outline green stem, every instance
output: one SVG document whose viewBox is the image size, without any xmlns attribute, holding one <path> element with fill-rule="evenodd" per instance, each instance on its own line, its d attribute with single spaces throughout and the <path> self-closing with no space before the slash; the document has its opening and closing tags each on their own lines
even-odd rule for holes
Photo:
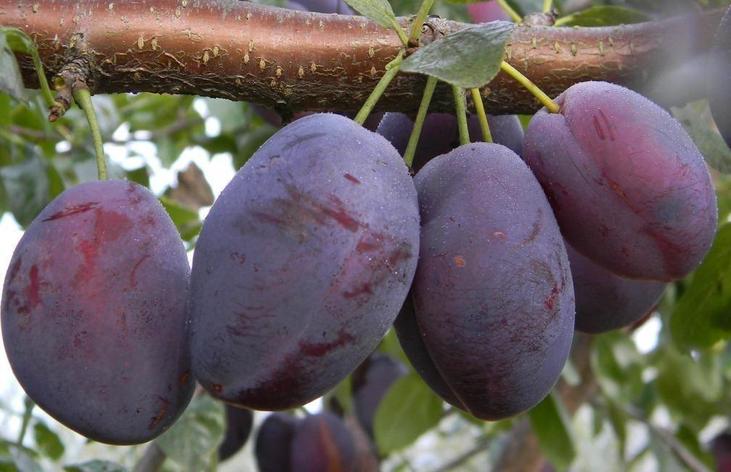
<svg viewBox="0 0 731 472">
<path fill-rule="evenodd" d="M 408 47 L 409 39 L 409 38 L 401 26 L 398 22 L 394 20 L 391 25 L 391 29 L 395 31 L 397 34 L 404 47 Z"/>
<path fill-rule="evenodd" d="M 409 38 L 409 44 L 418 44 L 418 41 L 422 32 L 422 27 L 434 3 L 434 0 L 423 0 L 417 13 L 414 20 Z"/>
<path fill-rule="evenodd" d="M 36 46 L 32 39 L 22 30 L 15 28 L 0 28 L 9 34 L 11 38 L 16 39 L 20 43 L 19 47 L 11 44 L 11 49 L 17 52 L 21 52 L 30 54 L 36 72 L 38 77 L 40 87 L 44 101 L 49 108 L 55 105 L 54 96 L 49 86 L 39 54 Z"/>
<path fill-rule="evenodd" d="M 552 9 L 552 0 L 544 0 L 543 3 L 543 13 L 550 13 Z"/>
<path fill-rule="evenodd" d="M 522 17 L 508 4 L 506 0 L 497 0 L 498 5 L 502 8 L 505 13 L 516 23 L 522 23 Z"/>
<path fill-rule="evenodd" d="M 397 75 L 403 58 L 404 52 L 402 49 L 396 57 L 386 65 L 386 71 L 373 90 L 354 119 L 355 122 L 362 125 L 368 117 L 370 113 L 392 80 Z"/>
<path fill-rule="evenodd" d="M 458 125 L 460 145 L 469 144 L 470 141 L 466 113 L 466 109 L 464 92 L 460 87 L 452 86 L 455 104 L 455 109 Z"/>
<path fill-rule="evenodd" d="M 21 429 L 17 438 L 16 443 L 18 446 L 22 446 L 23 441 L 27 431 L 32 415 L 33 408 L 36 406 L 33 400 L 26 396 L 25 403 L 25 409 L 22 420 Z"/>
<path fill-rule="evenodd" d="M 79 106 L 84 112 L 88 122 L 95 150 L 99 180 L 104 180 L 108 179 L 106 162 L 104 153 L 101 133 L 95 112 L 92 104 L 90 91 L 86 88 L 76 88 L 73 93 L 74 99 Z"/>
<path fill-rule="evenodd" d="M 45 74 L 44 69 L 37 50 L 33 49 L 31 53 L 32 60 L 37 74 L 42 95 L 47 106 L 50 107 L 54 106 L 56 103 L 52 92 L 50 88 Z"/>
<path fill-rule="evenodd" d="M 404 159 L 407 166 L 411 169 L 415 153 L 418 142 L 433 94 L 438 81 L 435 77 L 429 76 L 427 80 L 414 125 L 412 129 L 404 155 Z"/>
<path fill-rule="evenodd" d="M 504 60 L 501 64 L 501 69 L 517 81 L 532 94 L 552 113 L 558 113 L 560 109 L 559 105 L 557 104 L 547 95 L 531 81 L 516 69 L 506 62 Z"/>
<path fill-rule="evenodd" d="M 484 106 L 483 101 L 478 88 L 472 88 L 470 91 L 474 103 L 483 137 L 483 141 L 488 143 L 492 143 L 493 139 L 490 131 Z"/>
</svg>

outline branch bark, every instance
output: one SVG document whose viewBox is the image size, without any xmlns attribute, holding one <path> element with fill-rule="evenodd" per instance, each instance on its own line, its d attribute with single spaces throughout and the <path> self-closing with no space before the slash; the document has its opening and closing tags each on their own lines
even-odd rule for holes
<svg viewBox="0 0 731 472">
<path fill-rule="evenodd" d="M 0 25 L 21 28 L 39 44 L 41 56 L 49 75 L 57 74 L 69 60 L 85 57 L 92 71 L 88 83 L 94 93 L 139 92 L 190 94 L 255 102 L 289 113 L 306 110 L 354 111 L 359 108 L 401 46 L 396 34 L 362 17 L 292 11 L 232 0 L 158 0 L 147 2 L 120 2 L 93 0 L 66 2 L 0 0 Z M 516 28 L 507 49 L 507 60 L 553 97 L 578 81 L 605 80 L 640 88 L 670 65 L 686 60 L 707 48 L 723 10 L 715 10 L 688 17 L 610 28 L 560 28 L 524 25 Z M 534 98 L 510 78 L 501 73 L 481 90 L 489 113 L 531 113 L 541 107 Z M 379 103 L 378 110 L 416 111 L 425 81 L 423 76 L 402 73 L 395 79 Z M 430 19 L 422 42 L 432 41 L 445 34 L 464 28 L 466 24 L 440 19 Z M 432 102 L 433 110 L 451 110 L 453 106 L 449 87 L 439 86 Z M 21 61 L 27 85 L 36 85 L 29 60 Z M 400 18 L 401 24 L 408 25 L 410 19 Z"/>
</svg>

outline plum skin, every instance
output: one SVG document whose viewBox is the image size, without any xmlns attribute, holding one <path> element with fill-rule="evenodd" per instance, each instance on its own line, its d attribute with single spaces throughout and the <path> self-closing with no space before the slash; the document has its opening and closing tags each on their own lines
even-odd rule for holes
<svg viewBox="0 0 731 472">
<path fill-rule="evenodd" d="M 356 453 L 354 441 L 348 429 L 340 418 L 329 412 L 324 411 L 317 414 L 307 416 L 297 427 L 291 443 L 290 468 L 293 472 L 330 472 L 353 471 L 356 461 Z"/>
<path fill-rule="evenodd" d="M 204 224 L 194 256 L 192 275 L 192 347 L 194 376 L 212 395 L 230 403 L 259 410 L 280 410 L 302 405 L 326 393 L 361 363 L 374 350 L 397 315 L 413 278 L 419 249 L 419 219 L 416 192 L 403 160 L 386 140 L 339 115 L 315 114 L 295 121 L 271 137 L 241 169 L 214 204 Z"/>
<path fill-rule="evenodd" d="M 431 113 L 426 116 L 415 154 L 412 167 L 416 171 L 420 170 L 428 161 L 437 156 L 447 153 L 459 145 L 458 126 L 454 115 L 447 113 Z M 504 145 L 520 155 L 522 150 L 524 134 L 519 119 L 514 115 L 488 115 L 487 119 L 493 139 L 495 143 Z M 413 126 L 413 121 L 404 113 L 389 112 L 385 113 L 378 126 L 376 131 L 392 143 L 402 156 L 405 151 Z M 482 134 L 477 117 L 473 114 L 468 121 L 470 137 L 477 142 L 482 140 Z"/>
<path fill-rule="evenodd" d="M 255 456 L 259 472 L 287 472 L 291 469 L 292 443 L 296 432 L 303 420 L 285 413 L 273 413 L 266 418 L 258 430 L 255 446 Z"/>
<path fill-rule="evenodd" d="M 218 457 L 221 462 L 226 460 L 235 455 L 246 443 L 251 432 L 253 424 L 253 411 L 246 409 L 242 409 L 229 405 L 225 405 L 226 428 L 223 440 L 218 449 Z"/>
<path fill-rule="evenodd" d="M 596 264 L 573 249 L 570 245 L 566 244 L 574 286 L 576 302 L 576 330 L 587 333 L 594 334 L 605 332 L 631 325 L 650 312 L 657 304 L 665 288 L 665 284 L 660 282 L 628 279 L 619 276 Z"/>
<path fill-rule="evenodd" d="M 709 249 L 715 233 L 717 218 L 716 198 L 710 177 L 702 156 L 681 125 L 662 109 L 642 96 L 621 86 L 603 82 L 584 82 L 572 86 L 555 100 L 562 107 L 559 114 L 550 114 L 544 108 L 534 116 L 526 132 L 524 158 L 544 187 L 565 238 L 577 251 L 616 274 L 629 278 L 670 281 L 682 278 L 699 264 Z"/>
<path fill-rule="evenodd" d="M 188 345 L 187 295 L 189 278 L 189 267 L 184 246 L 174 225 L 158 201 L 147 189 L 131 182 L 105 181 L 84 183 L 63 192 L 40 213 L 26 230 L 13 255 L 3 290 L 2 323 L 3 340 L 14 373 L 30 397 L 49 414 L 68 427 L 91 439 L 112 444 L 136 444 L 148 441 L 165 431 L 187 406 L 193 391 Z"/>
<path fill-rule="evenodd" d="M 354 410 L 358 420 L 368 435 L 373 438 L 373 426 L 376 413 L 381 401 L 393 383 L 407 373 L 405 366 L 399 362 L 384 354 L 374 353 L 355 370 L 352 375 L 352 389 Z"/>
<path fill-rule="evenodd" d="M 435 392 L 447 401 L 481 419 L 494 420 L 509 417 L 531 408 L 546 396 L 558 378 L 569 353 L 574 327 L 574 294 L 565 247 L 549 205 L 537 181 L 523 161 L 509 149 L 495 144 L 476 143 L 462 146 L 429 162 L 415 177 L 422 219 L 420 259 L 412 289 L 413 314 L 406 307 L 396 324 L 397 334 L 408 357 Z"/>
</svg>

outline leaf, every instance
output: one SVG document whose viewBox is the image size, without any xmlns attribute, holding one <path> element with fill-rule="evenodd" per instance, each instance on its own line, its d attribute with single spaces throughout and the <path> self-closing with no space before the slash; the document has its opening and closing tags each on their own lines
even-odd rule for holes
<svg viewBox="0 0 731 472">
<path fill-rule="evenodd" d="M 413 372 L 395 381 L 382 400 L 376 412 L 374 423 L 374 433 L 378 450 L 384 455 L 396 450 L 406 447 L 427 431 L 438 424 L 442 415 L 442 402 L 426 385 L 417 374 Z"/>
<path fill-rule="evenodd" d="M 47 165 L 36 153 L 36 148 L 28 146 L 27 150 L 30 155 L 26 160 L 21 163 L 0 168 L 0 177 L 8 198 L 8 205 L 16 220 L 23 226 L 27 226 L 45 206 L 50 200 L 50 192 Z"/>
<path fill-rule="evenodd" d="M 607 26 L 638 23 L 650 20 L 647 14 L 632 8 L 610 5 L 596 5 L 564 17 L 558 18 L 555 23 L 555 26 L 579 26 L 592 27 Z"/>
<path fill-rule="evenodd" d="M 128 470 L 120 465 L 113 462 L 101 460 L 92 460 L 86 462 L 65 466 L 63 470 L 66 472 L 125 472 Z"/>
<path fill-rule="evenodd" d="M 499 71 L 505 50 L 505 46 L 510 37 L 515 25 L 509 22 L 497 21 L 469 27 L 451 34 L 418 49 L 401 63 L 401 71 L 430 75 L 450 84 L 466 89 L 480 87 L 491 81 Z"/>
<path fill-rule="evenodd" d="M 731 281 L 731 224 L 727 223 L 721 227 L 709 252 L 700 266 L 696 271 L 674 309 L 670 321 L 671 332 L 675 342 L 681 349 L 702 348 L 709 348 L 717 342 L 731 337 Z"/>
<path fill-rule="evenodd" d="M 701 152 L 707 163 L 715 169 L 725 174 L 731 174 L 731 150 L 727 146 L 723 138 L 717 130 L 712 118 L 707 100 L 699 100 L 688 104 L 682 107 L 675 107 L 671 109 L 673 115 L 683 126 Z"/>
<path fill-rule="evenodd" d="M 617 404 L 610 400 L 608 403 L 608 418 L 613 430 L 618 443 L 619 451 L 621 459 L 624 461 L 625 455 L 627 435 L 627 426 L 626 428 L 627 419 L 625 414 Z"/>
<path fill-rule="evenodd" d="M 568 417 L 558 397 L 554 394 L 550 394 L 529 412 L 529 417 L 532 428 L 538 439 L 541 450 L 551 463 L 559 470 L 567 470 L 576 456 L 573 435 Z"/>
<path fill-rule="evenodd" d="M 395 31 L 402 28 L 397 21 L 391 5 L 388 0 L 343 0 L 352 8 L 362 15 L 372 20 L 383 27 L 391 29 Z"/>
<path fill-rule="evenodd" d="M 592 369 L 603 392 L 609 399 L 620 402 L 628 402 L 634 400 L 641 393 L 644 383 L 642 379 L 643 365 L 643 359 L 632 340 L 622 333 L 615 332 L 596 336 L 591 355 L 591 363 Z"/>
<path fill-rule="evenodd" d="M 542 11 L 543 0 L 507 0 L 507 2 L 516 12 L 522 16 L 525 16 L 532 13 L 537 13 Z"/>
<path fill-rule="evenodd" d="M 275 127 L 265 124 L 240 134 L 236 138 L 236 144 L 237 150 L 233 157 L 234 166 L 237 170 L 247 162 L 256 150 L 277 131 Z"/>
<path fill-rule="evenodd" d="M 677 351 L 672 344 L 667 343 L 657 355 L 656 365 L 657 369 L 656 387 L 665 407 L 676 417 L 681 418 L 685 424 L 694 428 L 698 431 L 705 426 L 708 420 L 719 412 L 719 402 L 724 392 L 720 359 L 718 355 L 709 353 L 698 355 L 696 360 Z"/>
<path fill-rule="evenodd" d="M 156 440 L 156 444 L 164 451 L 167 457 L 179 465 L 185 470 L 196 472 L 208 469 L 213 452 L 218 446 L 223 438 L 225 428 L 223 404 L 207 395 L 200 395 L 195 397 L 179 420 L 165 433 Z"/>
<path fill-rule="evenodd" d="M 183 240 L 188 241 L 192 240 L 200 231 L 202 225 L 197 211 L 193 210 L 181 205 L 170 199 L 165 197 L 160 197 L 160 201 L 175 225 Z"/>
<path fill-rule="evenodd" d="M 65 448 L 58 435 L 54 431 L 50 430 L 46 424 L 41 422 L 36 422 L 33 428 L 34 438 L 40 452 L 44 455 L 54 460 L 58 460 L 63 455 Z"/>
<path fill-rule="evenodd" d="M 7 39 L 7 29 L 4 28 L 0 30 L 0 72 L 0 92 L 8 94 L 17 100 L 21 101 L 25 101 L 24 86 L 21 73 L 15 56 L 10 48 Z"/>
</svg>

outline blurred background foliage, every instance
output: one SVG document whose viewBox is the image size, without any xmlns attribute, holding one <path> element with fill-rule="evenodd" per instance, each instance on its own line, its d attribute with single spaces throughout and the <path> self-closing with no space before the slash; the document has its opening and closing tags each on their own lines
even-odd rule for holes
<svg viewBox="0 0 731 472">
<path fill-rule="evenodd" d="M 715 470 L 716 466 L 712 441 L 727 430 L 731 413 L 731 352 L 727 342 L 731 332 L 731 179 L 723 174 L 731 169 L 731 154 L 712 125 L 705 100 L 671 110 L 689 131 L 713 168 L 719 203 L 720 232 L 710 255 L 696 273 L 670 287 L 651 318 L 628 330 L 596 336 L 577 335 L 575 351 L 554 393 L 530 412 L 510 420 L 493 423 L 481 422 L 442 403 L 412 370 L 391 331 L 378 350 L 403 364 L 408 372 L 389 386 L 373 418 L 373 450 L 382 458 L 382 470 L 424 471 L 501 469 L 510 458 L 510 445 L 525 440 L 525 431 L 536 436 L 539 449 L 549 461 L 544 470 Z M 132 180 L 150 187 L 159 197 L 191 250 L 208 207 L 231 176 L 276 129 L 280 118 L 251 104 L 185 96 L 138 94 L 94 96 L 112 177 Z M 24 90 L 7 73 L 0 84 L 8 94 L 0 94 L 0 212 L 23 228 L 52 199 L 69 186 L 97 178 L 90 133 L 80 110 L 75 107 L 53 125 L 46 120 L 47 111 L 37 91 Z M 59 425 L 31 405 L 17 386 L 0 399 L 0 472 L 19 470 L 115 471 L 133 469 L 146 447 L 115 447 L 90 443 Z M 203 395 L 197 396 L 180 421 L 154 444 L 168 456 L 162 470 L 206 470 L 216 466 L 216 450 L 226 430 L 222 405 Z M 608 25 L 674 15 L 680 12 L 728 5 L 728 0 L 564 0 L 555 2 L 561 24 Z M 326 407 L 348 418 L 354 418 L 353 387 L 350 377 L 321 401 L 307 407 L 310 412 Z M 476 5 L 461 1 L 438 1 L 433 13 L 466 22 Z M 219 466 L 221 470 L 255 470 L 251 438 L 246 448 Z M 507 0 L 522 15 L 541 10 L 543 0 Z M 418 8 L 418 0 L 392 0 L 396 14 L 411 14 Z M 4 40 L 0 42 L 0 64 L 9 64 Z M 266 413 L 256 413 L 253 437 Z M 16 382 L 7 368 L 2 383 Z M 8 236 L 0 232 L 0 240 L 5 246 Z"/>
</svg>

